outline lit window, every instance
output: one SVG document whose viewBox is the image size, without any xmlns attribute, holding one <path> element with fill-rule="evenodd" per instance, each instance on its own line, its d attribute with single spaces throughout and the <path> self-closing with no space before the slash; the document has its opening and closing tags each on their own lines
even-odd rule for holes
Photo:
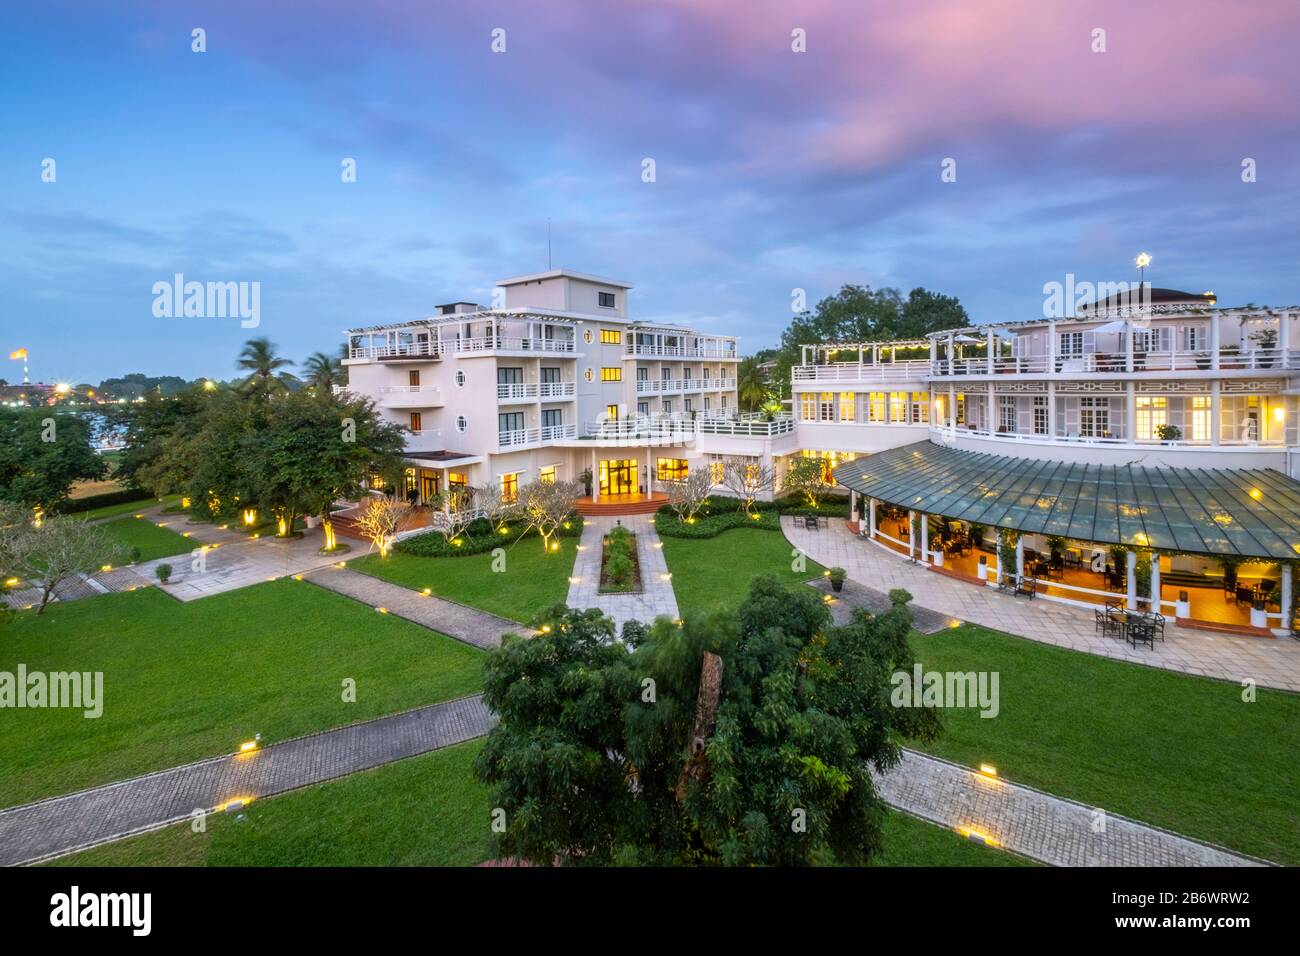
<svg viewBox="0 0 1300 956">
<path fill-rule="evenodd" d="M 853 392 L 841 392 L 839 399 L 839 419 L 843 422 L 851 422 L 855 421 L 855 396 Z"/>
<path fill-rule="evenodd" d="M 518 473 L 508 473 L 500 475 L 501 498 L 503 502 L 515 502 L 518 498 Z"/>
<path fill-rule="evenodd" d="M 556 466 L 545 466 L 539 469 L 539 481 L 543 483 L 554 483 L 556 479 Z"/>
<path fill-rule="evenodd" d="M 603 367 L 601 370 L 601 382 L 619 382 L 622 378 L 622 371 L 621 367 Z"/>
<path fill-rule="evenodd" d="M 869 395 L 869 422 L 883 422 L 885 419 L 885 392 L 871 392 Z"/>
<path fill-rule="evenodd" d="M 422 417 L 420 412 L 410 412 L 410 428 L 412 432 L 419 433 L 422 429 Z"/>
<path fill-rule="evenodd" d="M 818 420 L 830 422 L 834 420 L 834 414 L 835 410 L 834 399 L 834 393 L 830 392 L 821 392 L 820 396 L 818 416 Z"/>
<path fill-rule="evenodd" d="M 466 474 L 460 473 L 453 472 L 448 474 L 448 484 L 450 488 L 462 488 L 467 487 L 468 483 Z"/>
<path fill-rule="evenodd" d="M 686 479 L 688 470 L 688 465 L 685 459 L 658 458 L 657 463 L 657 479 L 663 481 L 674 481 Z"/>
<path fill-rule="evenodd" d="M 602 344 L 621 344 L 621 331 L 614 329 L 600 329 L 600 340 Z"/>
<path fill-rule="evenodd" d="M 800 416 L 802 421 L 814 421 L 816 418 L 816 411 L 817 405 L 815 393 L 801 393 L 800 398 Z"/>
<path fill-rule="evenodd" d="M 1211 396 L 1193 396 L 1191 400 L 1191 441 L 1206 442 L 1211 441 Z"/>
<path fill-rule="evenodd" d="M 615 420 L 619 417 L 618 406 L 617 404 L 611 404 L 607 406 L 607 417 L 611 420 Z"/>
</svg>

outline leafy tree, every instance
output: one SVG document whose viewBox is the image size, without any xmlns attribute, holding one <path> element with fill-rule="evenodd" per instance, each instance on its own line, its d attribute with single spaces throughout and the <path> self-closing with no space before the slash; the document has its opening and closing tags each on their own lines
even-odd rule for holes
<svg viewBox="0 0 1300 956">
<path fill-rule="evenodd" d="M 250 372 L 240 387 L 245 390 L 256 395 L 266 396 L 274 393 L 286 391 L 293 377 L 279 370 L 292 365 L 292 361 L 275 355 L 275 346 L 266 337 L 257 337 L 249 340 L 245 345 L 236 364 L 240 368 Z"/>
<path fill-rule="evenodd" d="M 100 479 L 108 472 L 105 462 L 90 446 L 90 427 L 85 419 L 77 415 L 54 412 L 48 409 L 0 409 L 0 499 L 47 511 L 55 510 L 66 501 L 74 481 Z"/>
<path fill-rule="evenodd" d="M 306 381 L 322 397 L 332 394 L 334 386 L 344 384 L 343 366 L 340 359 L 323 352 L 318 351 L 309 356 L 303 363 L 303 370 L 306 376 Z"/>
<path fill-rule="evenodd" d="M 761 360 L 756 356 L 743 357 L 737 368 L 738 403 L 742 411 L 755 411 L 769 399 L 768 384 L 764 381 L 762 371 L 759 366 Z"/>
<path fill-rule="evenodd" d="M 909 594 L 894 590 L 890 610 L 874 616 L 859 611 L 848 626 L 835 627 L 817 592 L 766 576 L 755 580 L 738 615 L 720 615 L 679 626 L 661 617 L 651 628 L 633 627 L 631 645 L 613 641 L 613 623 L 595 610 L 552 609 L 537 638 L 509 638 L 485 663 L 485 700 L 500 717 L 476 765 L 477 775 L 494 789 L 492 804 L 505 810 L 506 829 L 495 837 L 497 852 L 544 864 L 753 865 L 862 864 L 880 849 L 884 811 L 869 771 L 886 771 L 900 760 L 900 738 L 934 739 L 940 727 L 935 711 L 891 706 L 892 674 L 911 669 Z"/>
<path fill-rule="evenodd" d="M 141 469 L 156 461 L 162 453 L 165 442 L 181 434 L 192 434 L 200 427 L 202 413 L 215 395 L 201 386 L 194 386 L 168 398 L 151 392 L 141 402 L 107 408 L 104 413 L 108 422 L 124 428 L 125 446 L 114 477 L 129 486 L 148 489 L 149 485 L 140 478 Z"/>
<path fill-rule="evenodd" d="M 829 492 L 833 486 L 828 479 L 828 463 L 823 458 L 809 457 L 796 457 L 791 462 L 782 485 L 783 492 L 803 495 L 810 507 L 816 508 Z"/>
</svg>

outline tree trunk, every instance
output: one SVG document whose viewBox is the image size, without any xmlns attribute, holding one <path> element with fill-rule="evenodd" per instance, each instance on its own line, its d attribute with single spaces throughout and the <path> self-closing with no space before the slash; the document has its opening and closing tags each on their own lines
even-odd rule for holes
<svg viewBox="0 0 1300 956">
<path fill-rule="evenodd" d="M 675 793 L 678 803 L 685 799 L 689 779 L 702 780 L 707 770 L 705 754 L 708 738 L 714 730 L 720 698 L 723 661 L 719 656 L 706 651 L 703 656 L 696 710 L 688 747 L 690 752 L 679 777 Z"/>
</svg>

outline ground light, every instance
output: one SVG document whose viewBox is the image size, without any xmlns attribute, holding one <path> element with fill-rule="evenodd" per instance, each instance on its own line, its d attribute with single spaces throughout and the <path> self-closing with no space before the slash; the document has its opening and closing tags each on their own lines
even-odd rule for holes
<svg viewBox="0 0 1300 956">
<path fill-rule="evenodd" d="M 256 733 L 253 739 L 245 741 L 239 745 L 239 753 L 244 754 L 248 754 L 257 750 L 261 746 L 262 734 Z"/>
<path fill-rule="evenodd" d="M 993 778 L 997 778 L 998 774 L 997 768 L 995 766 L 988 764 L 981 764 L 979 767 L 979 773 L 984 776 Z"/>
<path fill-rule="evenodd" d="M 991 847 L 998 847 L 1000 844 L 996 839 L 989 835 L 971 827 L 963 826 L 956 827 L 956 832 L 970 840 Z"/>
</svg>

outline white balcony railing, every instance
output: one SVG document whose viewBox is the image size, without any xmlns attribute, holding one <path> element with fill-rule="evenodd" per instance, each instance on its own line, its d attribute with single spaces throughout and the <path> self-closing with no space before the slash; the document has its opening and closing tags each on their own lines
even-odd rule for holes
<svg viewBox="0 0 1300 956">
<path fill-rule="evenodd" d="M 664 346 L 629 343 L 625 348 L 626 354 L 648 357 L 687 358 L 705 358 L 738 360 L 739 357 L 734 346 L 727 348 L 712 346 Z"/>
<path fill-rule="evenodd" d="M 535 337 L 514 337 L 498 335 L 458 339 L 455 344 L 457 354 L 472 354 L 502 352 L 531 352 L 549 354 L 573 354 L 575 350 L 575 340 L 566 339 Z"/>
<path fill-rule="evenodd" d="M 701 419 L 696 422 L 698 434 L 727 435 L 741 437 L 772 437 L 793 433 L 795 429 L 795 420 L 790 416 L 778 416 L 771 420 L 754 417 L 747 417 L 735 419 Z"/>
<path fill-rule="evenodd" d="M 537 427 L 498 432 L 498 448 L 502 451 L 543 444 L 548 442 L 575 438 L 577 431 L 575 424 Z"/>
<path fill-rule="evenodd" d="M 1040 374 L 1049 371 L 1047 355 L 1027 356 L 995 356 L 991 364 L 987 357 L 938 359 L 929 365 L 933 376 L 1005 374 Z M 1272 348 L 1254 348 L 1246 350 L 1231 346 L 1219 352 L 1219 370 L 1239 370 L 1300 369 L 1300 350 Z M 1208 371 L 1213 368 L 1213 356 L 1209 350 L 1177 350 L 1135 351 L 1132 356 L 1132 372 Z M 1055 357 L 1055 372 L 1060 374 L 1079 373 L 1119 373 L 1129 371 L 1129 357 L 1123 350 L 1059 355 Z"/>
<path fill-rule="evenodd" d="M 379 388 L 380 404 L 384 407 L 393 408 L 402 407 L 409 408 L 438 406 L 442 404 L 440 387 L 435 386 L 385 386 Z"/>
<path fill-rule="evenodd" d="M 427 449 L 431 442 L 436 442 L 440 439 L 441 433 L 441 429 L 421 429 L 411 431 L 407 437 L 406 442 L 408 450 L 416 448 Z"/>
<path fill-rule="evenodd" d="M 441 350 L 438 342 L 434 340 L 422 340 L 414 342 L 391 344 L 379 344 L 351 346 L 348 353 L 349 359 L 370 359 L 383 360 L 406 359 L 417 360 L 422 358 L 436 359 L 441 357 Z"/>
<path fill-rule="evenodd" d="M 1137 448 L 1159 447 L 1175 449 L 1200 450 L 1208 448 L 1280 448 L 1286 446 L 1283 438 L 1257 439 L 1248 434 L 1241 437 L 1223 437 L 1217 445 L 1207 440 L 1182 439 L 1170 441 L 1153 438 L 1130 441 L 1122 436 L 1120 428 L 1100 435 L 1086 435 L 1075 432 L 1065 434 L 1023 433 L 960 425 L 955 428 L 935 425 L 931 427 L 932 434 L 941 439 L 946 437 L 965 438 L 971 437 L 1011 443 L 1046 443 L 1051 444 L 1125 446 Z"/>
<path fill-rule="evenodd" d="M 497 396 L 499 401 L 528 401 L 573 399 L 576 395 L 576 383 L 572 382 L 522 383 L 497 384 Z"/>
<path fill-rule="evenodd" d="M 927 360 L 915 360 L 890 363 L 868 364 L 840 363 L 824 365 L 797 366 L 793 368 L 793 381 L 822 381 L 845 382 L 855 381 L 874 382 L 922 381 L 930 374 L 931 363 Z"/>
<path fill-rule="evenodd" d="M 594 440 L 616 440 L 637 441 L 652 440 L 678 442 L 692 441 L 699 435 L 724 435 L 742 437 L 772 437 L 792 433 L 796 422 L 789 416 L 779 416 L 769 421 L 756 416 L 735 418 L 718 417 L 674 418 L 638 416 L 616 420 L 590 422 L 584 430 L 582 437 Z"/>
<path fill-rule="evenodd" d="M 736 379 L 639 379 L 636 383 L 636 394 L 655 394 L 734 390 L 736 386 Z"/>
</svg>

